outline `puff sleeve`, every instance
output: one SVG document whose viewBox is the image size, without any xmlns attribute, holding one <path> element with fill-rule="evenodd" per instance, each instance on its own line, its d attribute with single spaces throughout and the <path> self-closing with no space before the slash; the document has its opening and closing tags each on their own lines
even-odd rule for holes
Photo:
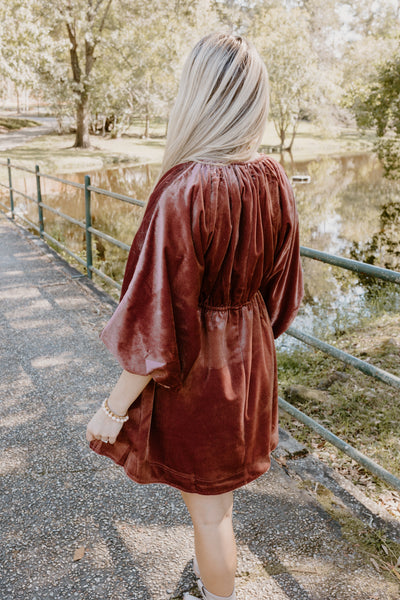
<svg viewBox="0 0 400 600">
<path fill-rule="evenodd" d="M 119 306 L 101 334 L 101 339 L 125 370 L 142 375 L 151 375 L 156 382 L 167 387 L 179 388 L 196 359 L 200 348 L 200 318 L 198 310 L 198 302 L 204 268 L 204 260 L 202 248 L 202 234 L 204 211 L 201 194 L 201 183 L 190 180 L 190 169 L 187 174 L 176 166 L 161 179 L 149 199 L 144 217 L 132 244 L 126 267 Z"/>
<path fill-rule="evenodd" d="M 293 190 L 282 166 L 275 162 L 276 188 L 279 216 L 277 220 L 276 238 L 272 268 L 264 278 L 260 289 L 267 307 L 275 339 L 287 330 L 297 313 L 303 296 L 303 280 L 300 256 L 299 229 L 298 215 L 296 209 Z"/>
</svg>

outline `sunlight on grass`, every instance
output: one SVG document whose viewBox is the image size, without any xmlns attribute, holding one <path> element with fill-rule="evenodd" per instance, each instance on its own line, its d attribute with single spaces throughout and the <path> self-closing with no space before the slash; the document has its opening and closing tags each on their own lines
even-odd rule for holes
<svg viewBox="0 0 400 600">
<path fill-rule="evenodd" d="M 161 164 L 165 145 L 165 123 L 155 123 L 151 126 L 149 139 L 143 138 L 144 124 L 138 120 L 121 138 L 91 136 L 92 147 L 88 149 L 79 149 L 73 148 L 75 136 L 71 134 L 58 135 L 54 134 L 37 137 L 26 144 L 0 153 L 0 159 L 4 160 L 8 157 L 17 164 L 31 168 L 38 163 L 43 171 L 54 174 L 61 173 L 89 171 L 122 163 L 137 164 L 152 163 Z M 299 132 L 293 147 L 293 160 L 299 161 L 308 160 L 325 155 L 355 154 L 370 151 L 372 147 L 372 137 L 362 135 L 353 128 L 341 128 L 331 132 L 325 132 L 310 123 L 302 122 L 299 128 Z M 271 121 L 266 129 L 261 148 L 264 152 L 279 145 L 279 140 Z"/>
</svg>

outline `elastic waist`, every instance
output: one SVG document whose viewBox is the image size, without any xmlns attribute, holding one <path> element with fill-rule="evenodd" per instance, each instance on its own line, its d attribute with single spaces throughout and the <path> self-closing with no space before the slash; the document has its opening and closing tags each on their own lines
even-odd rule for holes
<svg viewBox="0 0 400 600">
<path fill-rule="evenodd" d="M 261 292 L 257 291 L 249 300 L 240 304 L 230 305 L 221 305 L 217 306 L 211 305 L 207 303 L 198 303 L 199 308 L 204 310 L 219 311 L 234 310 L 238 310 L 252 303 L 256 297 Z"/>
</svg>

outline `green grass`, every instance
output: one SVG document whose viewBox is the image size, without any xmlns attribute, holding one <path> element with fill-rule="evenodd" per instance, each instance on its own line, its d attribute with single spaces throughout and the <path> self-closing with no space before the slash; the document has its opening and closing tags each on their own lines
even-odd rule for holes
<svg viewBox="0 0 400 600">
<path fill-rule="evenodd" d="M 31 168 L 38 163 L 43 171 L 50 173 L 63 173 L 89 171 L 121 163 L 139 164 L 152 163 L 161 164 L 165 143 L 165 123 L 152 123 L 149 139 L 143 139 L 144 124 L 138 120 L 122 138 L 113 139 L 109 137 L 91 136 L 92 147 L 88 149 L 73 149 L 74 134 L 40 136 L 31 140 L 25 145 L 0 153 L 0 160 L 4 160 L 8 157 L 19 165 Z M 301 123 L 298 135 L 293 147 L 293 160 L 304 161 L 327 155 L 337 155 L 363 153 L 372 149 L 372 136 L 363 136 L 354 128 L 342 128 L 327 132 L 309 123 Z M 269 122 L 264 136 L 261 147 L 276 146 L 279 142 L 273 124 Z M 291 161 L 286 152 L 285 159 Z"/>
<path fill-rule="evenodd" d="M 400 477 L 400 438 L 398 428 L 399 394 L 398 390 L 358 371 L 319 351 L 307 350 L 297 350 L 290 354 L 278 353 L 278 374 L 281 395 L 298 408 L 392 473 Z M 381 316 L 348 331 L 332 342 L 336 346 L 395 375 L 400 376 L 400 314 Z M 368 473 L 356 463 L 309 429 L 282 411 L 281 424 L 318 456 L 329 463 L 362 487 L 366 493 L 378 500 L 391 492 L 385 484 Z"/>
<path fill-rule="evenodd" d="M 41 124 L 32 120 L 19 118 L 5 117 L 0 117 L 0 129 L 4 128 L 8 130 L 17 130 L 26 127 L 35 127 Z"/>
<path fill-rule="evenodd" d="M 88 149 L 79 149 L 73 148 L 74 140 L 74 134 L 57 135 L 53 134 L 35 138 L 27 144 L 0 153 L 0 160 L 4 161 L 9 157 L 13 163 L 33 169 L 35 164 L 39 165 L 42 171 L 51 174 L 80 172 L 96 170 L 122 163 L 131 164 L 160 163 L 163 155 L 163 145 L 152 140 L 148 145 L 147 140 L 123 138 L 119 139 L 107 139 L 91 136 L 92 147 Z"/>
</svg>

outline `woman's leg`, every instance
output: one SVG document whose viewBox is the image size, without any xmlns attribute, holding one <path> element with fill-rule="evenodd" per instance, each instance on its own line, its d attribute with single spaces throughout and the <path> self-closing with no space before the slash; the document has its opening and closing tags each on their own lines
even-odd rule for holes
<svg viewBox="0 0 400 600">
<path fill-rule="evenodd" d="M 194 528 L 195 550 L 203 584 L 208 591 L 217 596 L 228 597 L 233 593 L 235 574 L 237 564 L 236 547 L 232 524 L 233 492 L 210 496 L 182 492 L 183 498 L 191 516 Z"/>
</svg>

